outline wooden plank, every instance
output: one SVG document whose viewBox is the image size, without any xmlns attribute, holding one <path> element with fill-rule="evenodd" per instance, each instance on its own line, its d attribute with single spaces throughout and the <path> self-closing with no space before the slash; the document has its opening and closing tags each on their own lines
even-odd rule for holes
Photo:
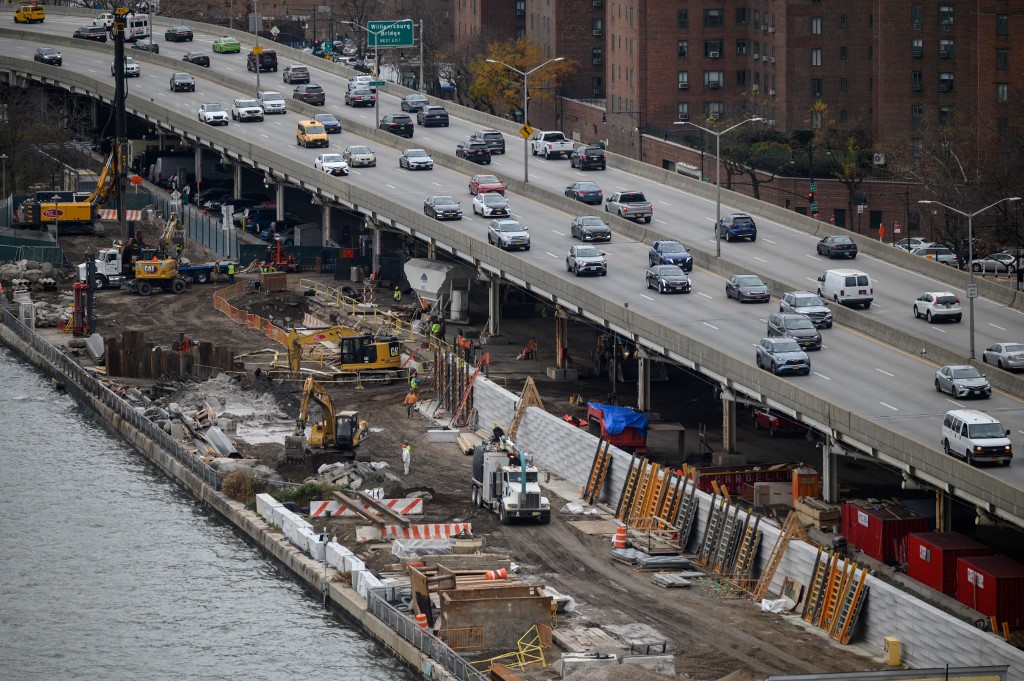
<svg viewBox="0 0 1024 681">
<path fill-rule="evenodd" d="M 362 491 L 356 490 L 355 493 L 358 498 L 370 506 L 382 516 L 390 519 L 392 523 L 400 525 L 406 528 L 410 526 L 411 522 L 407 517 L 380 503 L 375 499 Z"/>
<path fill-rule="evenodd" d="M 387 523 L 384 518 L 365 509 L 363 503 L 353 499 L 347 495 L 338 491 L 331 493 L 339 502 L 366 520 L 381 528 Z"/>
</svg>

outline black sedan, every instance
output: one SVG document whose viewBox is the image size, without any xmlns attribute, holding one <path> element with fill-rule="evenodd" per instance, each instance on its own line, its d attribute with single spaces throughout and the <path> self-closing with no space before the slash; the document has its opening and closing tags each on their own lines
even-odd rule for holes
<svg viewBox="0 0 1024 681">
<path fill-rule="evenodd" d="M 165 41 L 172 42 L 192 42 L 194 37 L 192 30 L 185 26 L 175 26 L 167 29 L 164 36 Z"/>
<path fill-rule="evenodd" d="M 732 276 L 726 281 L 725 289 L 728 298 L 736 298 L 740 303 L 749 301 L 766 303 L 770 302 L 770 295 L 766 284 L 756 275 L 745 274 Z"/>
<path fill-rule="evenodd" d="M 461 205 L 451 195 L 434 195 L 426 198 L 423 209 L 425 214 L 439 220 L 453 219 L 458 220 L 462 220 L 462 212 Z"/>
<path fill-rule="evenodd" d="M 856 244 L 850 237 L 842 235 L 831 235 L 825 237 L 819 241 L 816 248 L 819 255 L 826 255 L 831 259 L 839 257 L 846 257 L 851 259 L 855 259 L 858 253 L 858 248 Z"/>
<path fill-rule="evenodd" d="M 179 72 L 172 74 L 170 80 L 170 90 L 173 92 L 179 92 L 184 91 L 191 92 L 195 92 L 196 88 L 196 84 L 192 75 L 188 73 Z"/>
<path fill-rule="evenodd" d="M 378 128 L 382 130 L 403 137 L 411 139 L 414 135 L 414 123 L 408 114 L 385 114 L 380 120 Z"/>
<path fill-rule="evenodd" d="M 37 48 L 34 55 L 34 61 L 52 65 L 61 66 L 62 64 L 62 54 L 54 48 L 50 47 L 43 47 L 41 48 Z"/>
<path fill-rule="evenodd" d="M 648 289 L 655 289 L 660 294 L 674 292 L 691 293 L 691 283 L 686 273 L 679 267 L 675 265 L 656 265 L 647 270 L 646 277 L 646 284 Z"/>
<path fill-rule="evenodd" d="M 601 217 L 584 215 L 575 217 L 571 224 L 571 237 L 580 239 L 585 242 L 594 242 L 599 241 L 610 242 L 612 237 L 612 232 L 608 225 Z"/>
<path fill-rule="evenodd" d="M 187 52 L 183 57 L 183 61 L 205 67 L 210 67 L 210 58 L 207 53 L 199 51 Z"/>
<path fill-rule="evenodd" d="M 101 26 L 83 26 L 76 29 L 73 34 L 73 38 L 78 39 L 82 39 L 105 43 L 107 42 L 107 29 Z"/>
<path fill-rule="evenodd" d="M 456 156 L 476 163 L 489 165 L 491 162 L 491 153 L 486 143 L 468 140 L 458 143 L 456 149 Z"/>
<path fill-rule="evenodd" d="M 132 44 L 132 49 L 151 53 L 158 54 L 160 50 L 160 44 L 147 41 L 137 41 Z"/>
<path fill-rule="evenodd" d="M 312 105 L 319 105 L 321 106 L 325 104 L 325 93 L 322 87 L 318 84 L 304 84 L 296 87 L 293 91 L 293 99 Z"/>
<path fill-rule="evenodd" d="M 603 200 L 603 192 L 597 184 L 591 181 L 577 181 L 565 188 L 564 195 L 568 197 L 587 204 L 596 205 L 600 205 Z"/>
</svg>

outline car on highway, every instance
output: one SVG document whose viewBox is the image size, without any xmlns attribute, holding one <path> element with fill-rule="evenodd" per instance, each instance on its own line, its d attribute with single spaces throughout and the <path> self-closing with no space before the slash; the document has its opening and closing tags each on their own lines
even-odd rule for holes
<svg viewBox="0 0 1024 681">
<path fill-rule="evenodd" d="M 995 343 L 983 351 L 982 356 L 982 362 L 989 364 L 993 364 L 1002 369 L 1013 370 L 1024 369 L 1024 343 L 1014 342 Z"/>
<path fill-rule="evenodd" d="M 310 81 L 310 73 L 308 67 L 302 64 L 291 64 L 282 70 L 282 81 L 289 84 L 308 84 Z"/>
<path fill-rule="evenodd" d="M 1012 273 L 1016 272 L 1018 268 L 1018 260 L 1012 254 L 1000 252 L 998 253 L 993 253 L 983 258 L 976 259 L 970 263 L 970 267 L 973 272 Z"/>
<path fill-rule="evenodd" d="M 505 154 L 505 140 L 503 134 L 499 131 L 491 129 L 483 129 L 473 132 L 469 139 L 472 141 L 485 143 L 492 155 L 501 154 Z"/>
<path fill-rule="evenodd" d="M 431 170 L 434 164 L 432 159 L 426 151 L 422 149 L 405 149 L 399 157 L 399 167 L 411 170 Z"/>
<path fill-rule="evenodd" d="M 369 147 L 361 145 L 354 145 L 346 147 L 343 153 L 343 159 L 352 167 L 359 167 L 361 166 L 372 167 L 376 166 L 377 161 L 375 153 Z"/>
<path fill-rule="evenodd" d="M 685 271 L 677 265 L 666 264 L 662 265 L 652 265 L 646 272 L 645 279 L 647 289 L 655 289 L 660 294 L 674 292 L 689 293 L 691 289 L 691 282 Z"/>
<path fill-rule="evenodd" d="M 190 73 L 176 72 L 170 78 L 170 90 L 173 92 L 195 92 L 196 86 L 195 80 Z"/>
<path fill-rule="evenodd" d="M 577 181 L 565 187 L 564 195 L 577 201 L 591 205 L 600 205 L 603 200 L 603 191 L 595 182 L 589 181 Z"/>
<path fill-rule="evenodd" d="M 296 133 L 296 143 L 306 148 L 313 147 L 329 147 L 330 145 L 328 136 L 322 124 L 314 120 L 301 120 L 297 122 Z"/>
<path fill-rule="evenodd" d="M 377 81 L 372 76 L 366 75 L 361 75 L 353 78 L 348 81 L 347 90 L 364 89 L 369 89 L 376 94 L 377 88 L 373 83 Z"/>
<path fill-rule="evenodd" d="M 277 72 L 279 64 L 276 50 L 261 48 L 259 55 L 254 47 L 247 56 L 246 62 L 247 70 L 253 72 Z"/>
<path fill-rule="evenodd" d="M 124 73 L 126 78 L 141 76 L 141 69 L 139 63 L 133 58 L 125 55 L 124 62 Z M 116 76 L 116 63 L 112 62 L 110 65 L 110 70 L 111 76 Z"/>
<path fill-rule="evenodd" d="M 486 144 L 481 142 L 475 142 L 468 139 L 458 143 L 456 150 L 456 156 L 460 158 L 483 165 L 490 165 L 492 157 Z"/>
<path fill-rule="evenodd" d="M 257 92 L 257 99 L 263 109 L 265 114 L 285 114 L 287 111 L 287 106 L 285 98 L 279 92 L 270 90 L 262 90 Z"/>
<path fill-rule="evenodd" d="M 325 93 L 322 87 L 318 84 L 304 84 L 296 87 L 293 91 L 292 98 L 307 104 L 321 106 L 325 104 Z"/>
<path fill-rule="evenodd" d="M 691 272 L 693 267 L 693 258 L 689 251 L 681 244 L 677 241 L 671 240 L 659 240 L 653 242 L 649 250 L 648 259 L 650 265 L 677 265 L 687 272 Z"/>
<path fill-rule="evenodd" d="M 873 301 L 874 290 L 873 281 L 869 275 L 862 271 L 851 269 L 828 269 L 818 279 L 817 295 L 823 299 L 847 306 L 862 306 L 865 310 L 869 309 Z"/>
<path fill-rule="evenodd" d="M 440 106 L 423 106 L 417 113 L 417 123 L 424 127 L 449 127 L 449 116 L 446 110 Z"/>
<path fill-rule="evenodd" d="M 376 104 L 376 94 L 370 90 L 364 88 L 345 91 L 344 100 L 345 105 L 353 107 L 374 107 Z"/>
<path fill-rule="evenodd" d="M 43 6 L 34 1 L 30 4 L 22 4 L 14 11 L 13 18 L 15 24 L 22 23 L 28 24 L 37 23 L 43 23 L 45 20 L 45 10 Z"/>
<path fill-rule="evenodd" d="M 816 247 L 818 255 L 824 255 L 832 259 L 840 257 L 845 257 L 851 259 L 856 259 L 858 252 L 858 246 L 849 236 L 841 235 L 829 235 L 820 240 Z"/>
<path fill-rule="evenodd" d="M 809 318 L 803 315 L 777 312 L 770 315 L 767 324 L 767 336 L 772 337 L 788 337 L 796 340 L 803 350 L 820 350 L 822 346 L 822 337 Z"/>
<path fill-rule="evenodd" d="M 333 134 L 338 134 L 342 133 L 342 123 L 334 114 L 328 113 L 321 113 L 313 116 L 312 119 L 319 123 L 324 127 L 325 131 L 328 135 Z"/>
<path fill-rule="evenodd" d="M 137 41 L 132 44 L 131 49 L 154 54 L 159 54 L 160 50 L 160 44 L 148 41 Z"/>
<path fill-rule="evenodd" d="M 108 29 L 112 26 L 115 20 L 115 15 L 111 13 L 107 12 L 106 13 L 102 13 L 95 18 L 92 23 L 93 26 L 101 26 Z"/>
<path fill-rule="evenodd" d="M 779 311 L 792 314 L 801 314 L 809 318 L 816 328 L 831 328 L 833 324 L 832 312 L 820 297 L 811 291 L 790 291 L 784 293 L 780 302 Z"/>
<path fill-rule="evenodd" d="M 76 39 L 82 39 L 105 43 L 107 42 L 107 29 L 101 26 L 82 26 L 75 30 L 72 37 Z"/>
<path fill-rule="evenodd" d="M 199 66 L 208 67 L 210 66 L 210 57 L 206 52 L 198 51 L 191 51 L 184 54 L 182 60 Z"/>
<path fill-rule="evenodd" d="M 918 248 L 934 245 L 932 241 L 919 237 L 910 237 L 899 240 L 895 243 L 895 247 L 910 252 Z"/>
<path fill-rule="evenodd" d="M 225 54 L 230 53 L 240 53 L 241 47 L 239 41 L 232 37 L 227 36 L 223 36 L 216 39 L 212 44 L 212 52 Z"/>
<path fill-rule="evenodd" d="M 755 362 L 759 368 L 767 370 L 776 375 L 791 374 L 798 374 L 809 375 L 811 368 L 811 362 L 809 357 L 796 341 L 790 338 L 770 337 L 765 337 L 758 343 L 755 354 Z"/>
<path fill-rule="evenodd" d="M 54 48 L 50 47 L 41 47 L 36 49 L 33 57 L 34 61 L 46 64 L 58 66 L 62 66 L 62 56 L 60 52 Z"/>
<path fill-rule="evenodd" d="M 604 208 L 606 212 L 614 213 L 624 219 L 634 220 L 638 223 L 642 221 L 649 223 L 653 220 L 653 203 L 647 200 L 645 194 L 641 191 L 631 190 L 616 192 L 606 199 Z"/>
<path fill-rule="evenodd" d="M 494 192 L 501 194 L 505 193 L 505 184 L 495 176 L 490 174 L 477 174 L 470 178 L 468 186 L 470 194 Z"/>
<path fill-rule="evenodd" d="M 395 113 L 382 116 L 377 127 L 386 132 L 410 139 L 413 138 L 415 126 L 410 116 L 404 113 Z"/>
<path fill-rule="evenodd" d="M 959 261 L 957 255 L 948 247 L 936 245 L 930 245 L 914 249 L 911 253 L 915 255 L 939 262 L 946 265 L 959 268 Z"/>
<path fill-rule="evenodd" d="M 461 220 L 463 216 L 461 204 L 450 195 L 434 195 L 426 197 L 423 207 L 424 214 L 432 217 L 437 220 Z"/>
<path fill-rule="evenodd" d="M 168 42 L 192 42 L 194 38 L 192 30 L 186 26 L 176 26 L 166 29 L 164 36 L 164 40 Z"/>
<path fill-rule="evenodd" d="M 606 170 L 606 157 L 605 150 L 598 146 L 594 145 L 577 147 L 570 156 L 570 163 L 571 167 L 583 170 L 590 168 L 602 170 Z"/>
<path fill-rule="evenodd" d="M 423 108 L 429 104 L 429 100 L 425 95 L 417 93 L 412 93 L 403 98 L 400 105 L 401 110 L 413 113 L 419 112 Z"/>
<path fill-rule="evenodd" d="M 503 195 L 496 192 L 488 192 L 486 193 L 479 193 L 474 196 L 472 203 L 473 213 L 481 215 L 483 217 L 506 217 L 510 215 L 509 202 Z"/>
<path fill-rule="evenodd" d="M 749 239 L 750 242 L 756 241 L 757 233 L 756 224 L 752 217 L 744 213 L 732 213 L 722 217 L 718 224 L 718 237 L 730 242 L 736 239 Z"/>
<path fill-rule="evenodd" d="M 598 216 L 582 215 L 574 218 L 570 225 L 570 233 L 572 238 L 577 238 L 585 242 L 610 242 L 612 238 L 612 231 L 604 219 Z"/>
<path fill-rule="evenodd" d="M 347 176 L 349 173 L 349 166 L 340 153 L 327 153 L 318 155 L 314 162 L 314 168 L 335 176 Z"/>
<path fill-rule="evenodd" d="M 785 435 L 802 436 L 807 434 L 809 427 L 783 413 L 767 407 L 752 407 L 751 411 L 754 430 L 767 430 L 769 437 L 773 437 Z"/>
<path fill-rule="evenodd" d="M 770 295 L 767 286 L 759 276 L 751 274 L 732 275 L 726 282 L 725 289 L 728 298 L 735 298 L 742 303 L 748 301 L 770 303 Z"/>
<path fill-rule="evenodd" d="M 198 112 L 198 120 L 211 125 L 229 125 L 229 116 L 227 111 L 223 105 L 219 103 L 204 103 L 200 105 Z"/>
<path fill-rule="evenodd" d="M 488 243 L 495 245 L 504 250 L 519 249 L 529 251 L 531 246 L 530 236 L 526 227 L 516 219 L 508 218 L 499 218 L 491 220 L 488 229 Z"/>
<path fill-rule="evenodd" d="M 949 320 L 955 322 L 960 322 L 962 318 L 962 311 L 959 299 L 953 292 L 926 292 L 919 296 L 913 305 L 913 312 L 915 319 L 925 318 L 930 323 L 942 320 Z"/>
<path fill-rule="evenodd" d="M 566 259 L 566 269 L 577 277 L 586 274 L 594 274 L 602 277 L 607 275 L 607 263 L 606 254 L 592 245 L 582 244 L 574 244 L 569 247 Z"/>
<path fill-rule="evenodd" d="M 946 365 L 936 371 L 934 384 L 937 391 L 947 393 L 955 398 L 978 397 L 987 398 L 991 397 L 992 389 L 987 377 L 971 365 Z"/>
</svg>

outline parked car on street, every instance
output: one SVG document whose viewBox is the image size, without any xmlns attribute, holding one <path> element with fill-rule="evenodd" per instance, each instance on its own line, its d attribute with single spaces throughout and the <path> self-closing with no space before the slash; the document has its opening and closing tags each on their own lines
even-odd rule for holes
<svg viewBox="0 0 1024 681">
<path fill-rule="evenodd" d="M 992 391 L 991 386 L 985 375 L 972 366 L 968 365 L 946 365 L 936 371 L 934 384 L 937 391 L 948 393 L 953 397 L 959 399 L 969 397 L 975 397 L 990 398 Z"/>
<path fill-rule="evenodd" d="M 806 352 L 802 350 L 797 342 L 790 338 L 776 338 L 766 337 L 761 339 L 756 349 L 755 358 L 756 364 L 759 368 L 767 370 L 776 375 L 791 374 L 798 374 L 809 375 L 811 368 L 811 362 Z"/>
<path fill-rule="evenodd" d="M 612 238 L 612 231 L 606 222 L 600 216 L 594 216 L 585 215 L 575 217 L 572 221 L 570 227 L 571 238 L 577 238 L 585 242 L 610 242 Z"/>
<path fill-rule="evenodd" d="M 677 265 L 669 265 L 654 265 L 647 270 L 645 277 L 647 289 L 655 289 L 660 294 L 674 292 L 689 293 L 691 289 L 691 282 L 685 271 Z"/>
<path fill-rule="evenodd" d="M 858 246 L 849 236 L 841 235 L 831 235 L 823 238 L 817 245 L 817 253 L 820 255 L 826 255 L 831 259 L 839 257 L 846 257 L 852 259 L 856 259 L 858 252 Z"/>
<path fill-rule="evenodd" d="M 751 410 L 753 423 L 755 430 L 767 430 L 769 437 L 774 437 L 784 435 L 802 436 L 808 433 L 808 426 L 778 411 L 765 407 L 753 407 Z"/>
<path fill-rule="evenodd" d="M 982 362 L 990 364 L 994 364 L 1001 369 L 1016 370 L 1024 368 L 1024 343 L 1012 342 L 1005 342 L 1001 343 L 997 343 L 984 350 L 982 356 Z"/>
<path fill-rule="evenodd" d="M 971 262 L 970 267 L 973 272 L 1012 273 L 1016 272 L 1018 268 L 1018 261 L 1012 254 L 1000 252 L 1001 253 L 993 253 L 983 258 L 977 259 Z"/>
<path fill-rule="evenodd" d="M 924 318 L 930 323 L 941 320 L 949 320 L 955 322 L 960 322 L 962 318 L 962 311 L 959 299 L 953 292 L 925 292 L 913 303 L 913 314 L 916 319 Z"/>
<path fill-rule="evenodd" d="M 606 254 L 592 245 L 580 244 L 572 244 L 569 249 L 566 259 L 566 269 L 577 277 L 583 274 L 594 274 L 602 277 L 607 275 L 607 265 Z"/>
<path fill-rule="evenodd" d="M 942 246 L 931 245 L 921 247 L 911 251 L 913 254 L 933 260 L 952 267 L 959 267 L 959 261 L 957 256 L 950 248 Z"/>
<path fill-rule="evenodd" d="M 895 244 L 896 247 L 910 252 L 918 248 L 934 245 L 932 241 L 919 237 L 910 237 L 899 240 Z"/>
<path fill-rule="evenodd" d="M 733 275 L 726 281 L 725 289 L 728 298 L 736 298 L 740 303 L 748 301 L 770 303 L 770 295 L 766 284 L 757 275 L 747 274 Z"/>
</svg>

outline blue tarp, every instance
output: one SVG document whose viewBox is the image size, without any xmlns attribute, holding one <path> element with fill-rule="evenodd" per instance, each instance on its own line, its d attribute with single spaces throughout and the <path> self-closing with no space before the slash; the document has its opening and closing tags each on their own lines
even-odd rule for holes
<svg viewBox="0 0 1024 681">
<path fill-rule="evenodd" d="M 605 430 L 612 435 L 619 434 L 628 427 L 634 427 L 645 433 L 648 425 L 648 419 L 645 414 L 637 412 L 633 408 L 588 402 L 588 406 L 601 410 L 603 417 Z"/>
</svg>

